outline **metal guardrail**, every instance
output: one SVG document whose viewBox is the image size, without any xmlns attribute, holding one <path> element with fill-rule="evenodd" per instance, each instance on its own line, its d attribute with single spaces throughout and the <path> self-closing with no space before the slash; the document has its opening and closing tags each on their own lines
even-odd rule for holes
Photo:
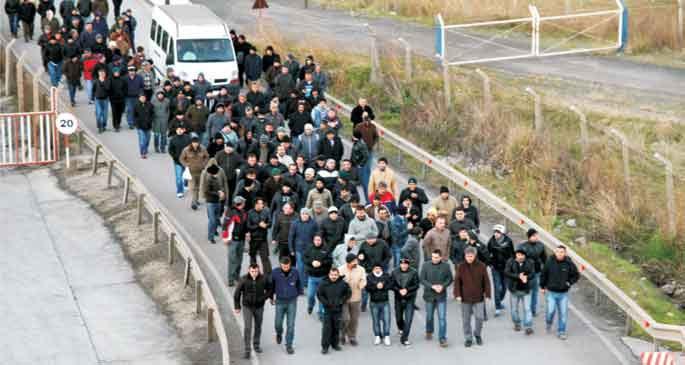
<svg viewBox="0 0 685 365">
<path fill-rule="evenodd" d="M 457 170 L 444 161 L 436 157 L 385 127 L 376 121 L 376 126 L 381 137 L 397 148 L 465 190 L 477 197 L 495 211 L 522 229 L 534 228 L 538 231 L 541 239 L 549 249 L 553 249 L 559 245 L 565 244 L 525 215 L 495 195 L 486 188 Z M 587 261 L 571 249 L 568 249 L 568 254 L 577 264 L 583 276 L 626 313 L 626 317 L 637 323 L 651 336 L 656 340 L 680 343 L 685 351 L 685 326 L 665 324 L 657 322 L 639 305 L 612 282 L 601 272 L 594 267 Z M 326 98 L 334 103 L 349 116 L 352 108 L 341 100 L 327 93 Z"/>
<path fill-rule="evenodd" d="M 207 315 L 207 326 L 208 340 L 211 342 L 218 339 L 221 349 L 222 364 L 230 365 L 229 345 L 227 333 L 216 298 L 210 287 L 208 276 L 221 286 L 221 276 L 206 255 L 192 239 L 186 237 L 192 237 L 163 205 L 127 167 L 89 131 L 79 128 L 75 136 L 78 151 L 81 152 L 84 144 L 93 150 L 93 156 L 91 166 L 91 173 L 95 175 L 101 163 L 105 161 L 108 169 L 107 178 L 108 186 L 111 186 L 113 175 L 117 172 L 124 184 L 122 203 L 127 204 L 132 189 L 138 190 L 137 208 L 138 225 L 144 222 L 144 212 L 147 211 L 152 218 L 154 241 L 159 244 L 159 233 L 161 229 L 167 233 L 168 260 L 169 264 L 173 264 L 178 254 L 185 264 L 183 280 L 186 288 L 194 280 L 196 307 L 196 314 L 201 315 L 204 303 Z M 21 58 L 11 46 L 11 42 L 7 42 L 0 34 L 0 44 L 4 50 L 3 69 L 7 72 L 14 72 L 4 67 L 12 63 L 10 57 L 14 57 L 18 62 Z M 33 87 L 42 89 L 49 96 L 52 87 L 44 77 L 34 81 Z M 57 110 L 65 111 L 71 109 L 66 99 L 60 97 L 56 97 Z M 19 62 L 21 67 L 17 67 L 16 71 L 25 71 L 31 74 L 40 76 L 43 72 L 36 72 L 26 65 Z M 39 94 L 33 89 L 34 97 Z M 207 275 L 203 270 L 210 270 Z M 17 77 L 24 77 L 20 73 Z"/>
</svg>

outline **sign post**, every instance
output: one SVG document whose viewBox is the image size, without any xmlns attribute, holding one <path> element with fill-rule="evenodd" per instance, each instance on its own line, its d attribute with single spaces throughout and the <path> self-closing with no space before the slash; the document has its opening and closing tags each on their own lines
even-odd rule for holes
<svg viewBox="0 0 685 365">
<path fill-rule="evenodd" d="M 60 113 L 57 117 L 56 123 L 58 131 L 64 136 L 65 151 L 66 157 L 66 166 L 68 170 L 70 167 L 70 149 L 69 136 L 74 133 L 75 133 L 78 128 L 78 120 L 73 114 L 69 113 Z"/>
</svg>

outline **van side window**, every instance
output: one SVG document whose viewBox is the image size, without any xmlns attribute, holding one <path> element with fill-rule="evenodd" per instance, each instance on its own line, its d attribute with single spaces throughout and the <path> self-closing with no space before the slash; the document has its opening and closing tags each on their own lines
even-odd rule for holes
<svg viewBox="0 0 685 365">
<path fill-rule="evenodd" d="M 160 46 L 161 48 L 162 27 L 158 25 L 157 27 L 155 43 L 159 46 Z"/>
<path fill-rule="evenodd" d="M 174 64 L 175 51 L 175 45 L 173 37 L 170 38 L 169 48 L 167 54 L 166 64 L 169 65 Z"/>
<path fill-rule="evenodd" d="M 156 37 L 155 38 L 156 32 L 157 24 L 155 20 L 152 20 L 150 31 L 150 39 L 154 41 Z"/>
<path fill-rule="evenodd" d="M 162 30 L 162 42 L 160 45 L 160 47 L 164 50 L 166 50 L 168 45 L 168 37 L 169 39 L 168 33 L 164 30 Z"/>
</svg>

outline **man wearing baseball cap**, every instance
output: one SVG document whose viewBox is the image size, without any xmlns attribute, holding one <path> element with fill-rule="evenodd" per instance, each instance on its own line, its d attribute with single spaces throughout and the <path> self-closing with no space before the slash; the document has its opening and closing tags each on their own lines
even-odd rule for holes
<svg viewBox="0 0 685 365">
<path fill-rule="evenodd" d="M 498 224 L 493 226 L 493 235 L 488 242 L 487 249 L 491 256 L 490 264 L 493 279 L 494 289 L 495 317 L 499 316 L 505 307 L 502 303 L 507 291 L 507 280 L 504 273 L 507 262 L 514 257 L 514 248 L 512 240 L 506 235 L 506 227 Z"/>
<path fill-rule="evenodd" d="M 227 209 L 225 213 L 222 228 L 222 237 L 223 241 L 228 247 L 228 261 L 227 265 L 228 269 L 228 286 L 232 287 L 239 278 L 241 269 L 245 238 L 247 231 L 247 213 L 245 210 L 245 199 L 241 196 L 234 197 L 232 206 Z"/>
</svg>

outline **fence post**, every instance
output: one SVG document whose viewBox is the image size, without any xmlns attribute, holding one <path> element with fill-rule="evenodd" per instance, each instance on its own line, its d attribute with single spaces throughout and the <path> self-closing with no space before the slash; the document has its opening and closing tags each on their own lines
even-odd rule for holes
<svg viewBox="0 0 685 365">
<path fill-rule="evenodd" d="M 96 145 L 92 161 L 92 166 L 91 175 L 93 176 L 97 174 L 98 162 L 98 161 L 100 150 L 103 147 L 100 145 Z"/>
<path fill-rule="evenodd" d="M 78 154 L 82 154 L 83 148 L 83 130 L 79 129 L 77 132 L 76 136 L 77 140 L 77 144 Z"/>
<path fill-rule="evenodd" d="M 370 52 L 371 63 L 370 82 L 373 83 L 380 83 L 379 68 L 379 57 L 377 45 L 377 41 L 376 34 L 372 27 L 368 24 L 365 24 L 368 30 L 371 39 Z"/>
<path fill-rule="evenodd" d="M 208 327 L 207 325 L 208 331 L 208 342 L 213 342 L 215 334 L 214 321 L 214 308 L 208 308 L 207 313 Z"/>
<path fill-rule="evenodd" d="M 40 98 L 40 79 L 44 73 L 44 69 L 39 68 L 37 72 L 33 74 L 32 87 L 32 99 L 33 110 L 36 112 L 41 111 Z M 79 152 L 80 155 L 80 149 Z"/>
<path fill-rule="evenodd" d="M 413 71 L 412 58 L 412 51 L 411 46 L 407 41 L 400 37 L 398 40 L 400 42 L 404 45 L 405 49 L 405 74 L 406 80 L 411 80 L 412 78 Z"/>
<path fill-rule="evenodd" d="M 124 189 L 123 193 L 122 204 L 125 205 L 127 204 L 130 190 L 130 177 L 126 176 L 124 183 Z"/>
<path fill-rule="evenodd" d="M 672 162 L 659 154 L 655 152 L 654 157 L 658 160 L 664 165 L 666 174 L 666 186 L 667 204 L 667 208 L 669 220 L 669 232 L 671 236 L 675 236 L 676 232 L 675 204 L 673 173 L 673 169 Z"/>
<path fill-rule="evenodd" d="M 524 90 L 528 93 L 533 96 L 534 100 L 534 122 L 535 130 L 537 134 L 541 134 L 544 127 L 544 118 L 542 110 L 541 96 L 537 93 L 530 87 L 528 87 Z"/>
<path fill-rule="evenodd" d="M 479 69 L 476 69 L 476 73 L 482 78 L 483 82 L 483 95 L 484 115 L 490 115 L 492 108 L 492 96 L 489 76 Z"/>
<path fill-rule="evenodd" d="M 191 275 L 191 264 L 192 260 L 189 256 L 185 261 L 184 278 L 184 287 L 187 287 L 189 284 L 190 279 Z"/>
<path fill-rule="evenodd" d="M 633 207 L 632 195 L 630 191 L 630 185 L 631 177 L 630 166 L 629 153 L 628 142 L 626 136 L 614 128 L 611 128 L 610 131 L 621 143 L 622 158 L 624 174 L 624 181 L 626 192 L 626 197 L 628 201 L 630 209 L 634 208 Z"/>
<path fill-rule="evenodd" d="M 141 193 L 138 197 L 137 202 L 137 225 L 141 226 L 143 222 L 144 202 L 145 194 Z"/>
<path fill-rule="evenodd" d="M 4 87 L 5 91 L 5 95 L 7 96 L 11 95 L 10 90 L 12 72 L 11 59 L 11 48 L 16 41 L 16 39 L 12 39 L 5 45 L 5 69 L 4 67 L 5 74 L 5 83 Z"/>
<path fill-rule="evenodd" d="M 677 33 L 678 45 L 681 51 L 682 51 L 685 46 L 684 42 L 684 16 L 683 14 L 685 6 L 685 1 L 681 0 L 678 0 L 678 7 L 677 16 L 678 20 L 677 29 Z"/>
<path fill-rule="evenodd" d="M 632 327 L 632 319 L 629 313 L 627 312 L 625 312 L 626 320 L 625 319 L 624 332 L 624 336 L 630 336 Z"/>
<path fill-rule="evenodd" d="M 171 265 L 174 263 L 174 258 L 175 254 L 174 251 L 175 243 L 175 239 L 176 233 L 172 232 L 169 235 L 167 249 L 168 247 L 168 264 Z"/>
<path fill-rule="evenodd" d="M 24 83 L 23 70 L 25 62 L 25 52 L 21 54 L 21 55 L 17 61 L 16 66 L 16 80 L 17 102 L 17 109 L 19 112 L 26 111 L 25 104 L 25 90 Z"/>
<path fill-rule="evenodd" d="M 588 138 L 587 120 L 586 115 L 581 111 L 574 105 L 570 105 L 570 110 L 577 114 L 580 120 L 580 131 L 581 147 L 583 158 L 586 158 L 587 154 L 588 144 L 589 136 Z"/>
<path fill-rule="evenodd" d="M 202 308 L 202 281 L 200 280 L 196 280 L 195 290 L 196 308 L 196 313 L 198 316 L 201 312 Z"/>
<path fill-rule="evenodd" d="M 114 170 L 115 160 L 111 160 L 109 161 L 108 162 L 108 169 L 107 182 L 107 186 L 108 188 L 111 187 L 112 183 L 113 172 Z"/>
<path fill-rule="evenodd" d="M 153 215 L 153 243 L 156 244 L 159 242 L 159 230 L 160 216 L 160 212 L 154 212 Z"/>
<path fill-rule="evenodd" d="M 442 60 L 443 82 L 443 90 L 445 102 L 445 107 L 448 111 L 451 107 L 451 89 L 449 73 L 449 67 L 445 59 Z"/>
</svg>

